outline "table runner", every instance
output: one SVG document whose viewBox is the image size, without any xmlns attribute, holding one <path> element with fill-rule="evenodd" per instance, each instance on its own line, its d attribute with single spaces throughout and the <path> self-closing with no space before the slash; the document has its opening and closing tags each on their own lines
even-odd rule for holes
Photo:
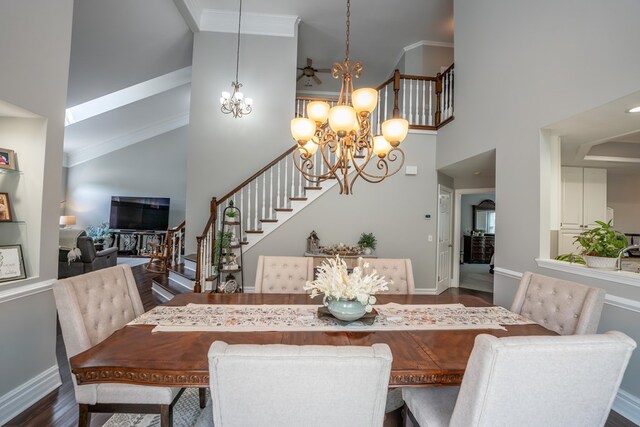
<svg viewBox="0 0 640 427">
<path fill-rule="evenodd" d="M 357 321 L 345 326 L 330 318 L 317 318 L 318 305 L 221 305 L 189 304 L 185 306 L 158 306 L 130 322 L 129 325 L 156 325 L 152 332 L 177 332 L 200 331 L 235 332 L 278 331 L 338 331 L 351 330 L 374 331 L 414 330 L 497 329 L 506 330 L 503 325 L 521 325 L 535 323 L 502 307 L 466 307 L 461 304 L 407 305 L 390 303 L 375 306 L 378 315 L 373 325 L 364 325 Z"/>
</svg>

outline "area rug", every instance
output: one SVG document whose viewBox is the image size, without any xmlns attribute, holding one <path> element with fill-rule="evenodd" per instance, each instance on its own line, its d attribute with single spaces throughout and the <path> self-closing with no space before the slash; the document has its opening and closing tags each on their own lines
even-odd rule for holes
<svg viewBox="0 0 640 427">
<path fill-rule="evenodd" d="M 202 411 L 199 405 L 199 396 L 198 389 L 192 388 L 187 388 L 178 401 L 174 406 L 173 423 L 173 427 L 194 427 Z M 151 414 L 114 414 L 102 427 L 160 427 L 160 416 Z M 210 411 L 210 405 L 204 409 Z M 209 394 L 207 390 L 207 398 L 209 401 Z"/>
</svg>

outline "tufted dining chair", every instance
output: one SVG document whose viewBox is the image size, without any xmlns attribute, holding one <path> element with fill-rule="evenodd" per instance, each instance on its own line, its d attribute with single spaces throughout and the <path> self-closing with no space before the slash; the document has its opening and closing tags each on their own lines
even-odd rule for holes
<svg viewBox="0 0 640 427">
<path fill-rule="evenodd" d="M 121 265 L 57 281 L 53 285 L 53 291 L 67 356 L 70 358 L 98 344 L 113 333 L 144 312 L 143 307 L 131 269 L 129 265 Z M 79 427 L 90 425 L 90 413 L 95 412 L 148 413 L 160 413 L 162 427 L 171 426 L 173 406 L 183 390 L 177 388 L 142 386 L 117 383 L 106 383 L 83 385 L 78 385 L 75 376 L 72 376 L 76 400 L 79 405 Z"/>
<path fill-rule="evenodd" d="M 259 256 L 256 275 L 255 288 L 255 293 L 305 293 L 303 287 L 306 281 L 310 281 L 314 279 L 313 257 L 307 257 L 265 256 Z"/>
<path fill-rule="evenodd" d="M 573 282 L 559 279 L 529 272 L 524 272 L 510 311 L 518 313 L 539 324 L 562 335 L 585 334 L 591 334 L 596 333 L 604 303 L 605 293 L 603 289 L 591 287 Z"/>
<path fill-rule="evenodd" d="M 500 338 L 485 334 L 477 335 L 460 387 L 404 388 L 403 393 L 412 423 L 422 427 L 517 426 L 604 426 L 636 342 L 621 332 L 609 332 L 599 335 L 506 337 Z"/>
<path fill-rule="evenodd" d="M 220 341 L 215 341 L 208 352 L 211 396 L 211 407 L 202 412 L 196 426 L 237 427 L 251 426 L 260 427 L 316 427 L 325 426 L 382 427 L 387 390 L 390 374 L 392 359 L 390 348 L 385 344 L 374 344 L 370 346 L 266 345 L 229 345 Z"/>
<path fill-rule="evenodd" d="M 380 276 L 385 276 L 385 278 L 392 281 L 386 293 L 393 294 L 415 294 L 415 286 L 413 277 L 412 264 L 410 259 L 359 258 L 358 259 L 358 266 L 364 269 L 364 264 L 368 263 L 369 267 L 365 270 L 365 274 L 369 274 L 374 268 Z"/>
</svg>

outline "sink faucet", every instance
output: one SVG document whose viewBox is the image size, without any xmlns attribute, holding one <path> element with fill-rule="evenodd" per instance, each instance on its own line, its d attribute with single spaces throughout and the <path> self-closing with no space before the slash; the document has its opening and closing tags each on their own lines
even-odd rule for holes
<svg viewBox="0 0 640 427">
<path fill-rule="evenodd" d="M 631 245 L 626 247 L 619 252 L 617 263 L 617 268 L 618 270 L 622 270 L 622 259 L 624 255 L 628 250 L 635 249 L 640 249 L 640 245 L 636 244 L 635 245 Z"/>
</svg>

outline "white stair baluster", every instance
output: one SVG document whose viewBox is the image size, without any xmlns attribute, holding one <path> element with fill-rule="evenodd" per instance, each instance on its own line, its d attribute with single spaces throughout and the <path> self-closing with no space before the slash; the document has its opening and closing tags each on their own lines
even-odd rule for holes
<svg viewBox="0 0 640 427">
<path fill-rule="evenodd" d="M 274 189 L 273 185 L 274 181 L 273 177 L 273 173 L 275 166 L 270 167 L 270 179 L 269 196 L 270 194 L 269 201 L 270 215 L 268 216 L 272 219 L 275 218 L 274 204 L 273 201 L 274 193 Z"/>
<path fill-rule="evenodd" d="M 290 197 L 295 197 L 294 188 L 294 181 L 293 168 L 294 170 L 293 160 L 292 160 L 290 182 L 291 180 L 290 193 Z M 286 167 L 285 170 L 286 172 Z"/>
<path fill-rule="evenodd" d="M 266 219 L 266 199 L 267 201 L 266 192 L 266 172 L 262 174 L 262 215 L 261 219 Z"/>
<path fill-rule="evenodd" d="M 252 182 L 255 182 L 255 186 L 254 191 L 255 195 L 254 212 L 254 222 L 255 226 L 254 230 L 258 230 L 259 228 L 258 217 L 260 213 L 259 207 L 258 190 L 258 178 L 257 178 Z"/>
<path fill-rule="evenodd" d="M 372 129 L 376 129 L 376 134 L 380 134 L 380 133 L 381 111 L 380 111 L 382 91 L 378 91 L 377 115 L 377 119 L 375 127 L 372 126 Z"/>
<path fill-rule="evenodd" d="M 420 111 L 419 107 L 420 103 L 420 92 L 419 88 L 420 80 L 416 80 L 416 84 L 415 93 L 416 104 L 415 115 L 414 124 L 419 125 L 420 123 L 420 116 L 419 111 Z"/>
<path fill-rule="evenodd" d="M 421 123 L 422 125 L 426 125 L 426 88 L 427 83 L 431 82 L 426 80 L 424 82 L 423 80 L 422 93 L 422 110 Z"/>
<path fill-rule="evenodd" d="M 246 211 L 247 225 L 246 229 L 248 230 L 251 229 L 252 222 L 251 219 L 251 187 L 250 183 L 246 186 L 247 188 L 248 193 L 247 200 L 247 209 Z"/>
<path fill-rule="evenodd" d="M 240 210 L 241 218 L 246 221 L 246 216 L 245 214 L 243 202 L 243 189 L 245 188 L 241 188 L 239 191 L 240 195 L 240 204 L 239 206 Z M 243 230 L 246 229 L 246 222 L 243 224 L 241 223 Z M 242 236 L 238 236 L 239 239 L 242 240 Z"/>
<path fill-rule="evenodd" d="M 433 126 L 433 120 L 434 116 L 433 111 L 433 104 L 432 106 L 433 98 L 433 86 L 434 84 L 431 80 L 429 83 L 429 97 L 428 118 L 428 122 L 429 126 Z"/>
<path fill-rule="evenodd" d="M 277 177 L 277 201 L 278 207 L 287 207 L 284 203 L 281 205 L 281 177 L 281 166 L 282 160 L 278 162 Z"/>
<path fill-rule="evenodd" d="M 408 120 L 410 124 L 414 124 L 412 122 L 413 118 L 412 109 L 412 81 L 414 81 L 410 79 L 409 82 L 409 92 L 405 92 L 405 97 L 408 93 L 409 101 Z"/>
<path fill-rule="evenodd" d="M 403 108 L 402 114 L 402 118 L 405 119 L 406 119 L 406 79 L 403 79 L 402 101 Z"/>
<path fill-rule="evenodd" d="M 384 99 L 385 97 L 384 104 L 384 115 L 382 121 L 386 121 L 388 116 L 388 95 L 387 90 L 389 85 L 387 85 L 385 86 Z M 379 128 L 378 133 L 381 134 L 380 126 L 380 122 L 379 124 Z"/>
</svg>

